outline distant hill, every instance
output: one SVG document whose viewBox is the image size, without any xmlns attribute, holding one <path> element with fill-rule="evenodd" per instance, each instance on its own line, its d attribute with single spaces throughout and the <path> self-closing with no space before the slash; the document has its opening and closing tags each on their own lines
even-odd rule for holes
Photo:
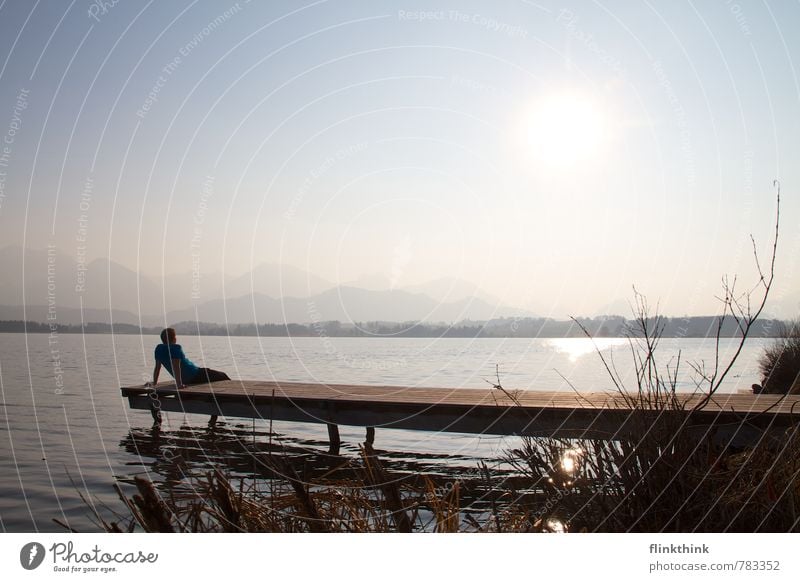
<svg viewBox="0 0 800 582">
<path fill-rule="evenodd" d="M 270 297 L 304 297 L 317 294 L 335 286 L 335 284 L 301 269 L 288 265 L 268 263 L 263 263 L 248 272 L 225 283 L 225 297 L 239 297 L 253 292 Z"/>
<path fill-rule="evenodd" d="M 332 320 L 347 322 L 368 320 L 397 321 L 452 322 L 468 319 L 483 320 L 507 316 L 532 316 L 531 312 L 504 305 L 479 289 L 475 284 L 455 278 L 442 278 L 412 288 L 392 289 L 388 280 L 377 275 L 364 278 L 362 282 L 371 288 L 338 285 L 291 265 L 264 263 L 239 276 L 226 278 L 219 272 L 194 274 L 188 271 L 155 278 L 138 273 L 108 259 L 97 259 L 81 266 L 69 255 L 53 251 L 5 247 L 0 250 L 0 269 L 5 275 L 0 281 L 0 319 L 46 321 L 49 302 L 55 304 L 58 323 L 75 324 L 81 321 L 79 307 L 84 306 L 84 320 L 100 323 L 115 322 L 149 326 L 169 321 L 202 321 L 221 324 L 229 321 L 239 323 L 291 322 L 302 323 Z"/>
<path fill-rule="evenodd" d="M 213 323 L 237 322 L 280 323 L 311 323 L 321 321 L 384 321 L 456 322 L 464 320 L 489 320 L 497 317 L 530 316 L 534 314 L 508 307 L 492 305 L 481 299 L 463 299 L 451 302 L 439 302 L 424 294 L 398 290 L 374 291 L 350 287 L 337 287 L 313 296 L 303 298 L 293 297 L 277 299 L 260 294 L 250 294 L 225 300 L 220 299 L 203 303 L 192 309 L 169 312 L 167 319 L 174 321 L 194 320 Z"/>
<path fill-rule="evenodd" d="M 145 318 L 141 322 L 137 315 L 128 311 L 121 310 L 93 309 L 84 309 L 82 320 L 80 308 L 74 308 L 57 306 L 55 311 L 56 323 L 74 325 L 80 324 L 81 322 L 106 323 L 113 322 L 122 324 L 141 325 L 149 326 L 159 324 L 159 319 L 152 317 Z M 48 322 L 48 306 L 40 305 L 35 305 L 23 307 L 19 305 L 15 306 L 0 306 L 0 320 L 4 321 L 19 320 L 25 320 L 33 322 Z"/>
<path fill-rule="evenodd" d="M 524 326 L 531 326 L 522 337 L 536 337 L 534 317 L 550 311 L 545 308 L 537 312 L 508 305 L 481 290 L 476 284 L 458 278 L 444 277 L 423 284 L 392 288 L 390 279 L 376 274 L 359 279 L 361 285 L 339 285 L 290 265 L 264 263 L 239 276 L 227 278 L 220 272 L 194 274 L 189 271 L 158 277 L 145 276 L 108 259 L 98 259 L 86 264 L 84 272 L 70 255 L 43 249 L 23 249 L 17 246 L 0 248 L 0 320 L 47 321 L 49 302 L 55 304 L 58 323 L 76 324 L 81 322 L 80 307 L 84 310 L 83 321 L 107 324 L 111 322 L 157 327 L 168 321 L 196 321 L 219 324 L 313 323 L 323 321 L 339 321 L 344 324 L 363 321 L 440 323 L 469 322 L 488 322 L 491 328 L 504 318 L 515 318 L 516 323 L 504 333 L 511 337 Z M 707 318 L 682 318 L 668 334 L 704 337 Z M 764 317 L 779 318 L 784 311 L 773 307 L 792 308 L 791 297 L 785 296 L 768 304 Z M 608 312 L 629 313 L 631 307 L 620 300 L 608 304 Z M 538 319 L 549 329 L 557 319 Z M 607 327 L 614 325 L 615 318 L 604 316 Z M 561 338 L 564 332 L 556 325 L 553 335 Z"/>
</svg>

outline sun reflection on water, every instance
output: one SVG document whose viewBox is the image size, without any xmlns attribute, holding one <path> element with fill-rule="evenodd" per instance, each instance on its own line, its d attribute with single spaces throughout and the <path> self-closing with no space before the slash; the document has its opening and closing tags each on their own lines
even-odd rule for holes
<svg viewBox="0 0 800 582">
<path fill-rule="evenodd" d="M 567 529 L 565 523 L 560 520 L 556 518 L 549 518 L 546 522 L 546 529 L 553 533 L 566 533 Z"/>
<path fill-rule="evenodd" d="M 560 463 L 562 471 L 570 476 L 574 476 L 579 464 L 583 452 L 581 448 L 575 447 L 564 452 L 561 459 Z"/>
<path fill-rule="evenodd" d="M 614 347 L 625 345 L 627 341 L 625 338 L 554 338 L 547 341 L 548 345 L 555 349 L 557 352 L 567 354 L 571 362 L 575 362 L 581 357 L 590 354 L 594 354 L 597 350 L 604 351 L 608 350 Z"/>
</svg>

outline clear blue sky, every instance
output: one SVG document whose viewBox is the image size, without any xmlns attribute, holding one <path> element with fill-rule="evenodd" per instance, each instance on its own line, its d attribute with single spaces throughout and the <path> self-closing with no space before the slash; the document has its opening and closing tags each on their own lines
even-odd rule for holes
<svg viewBox="0 0 800 582">
<path fill-rule="evenodd" d="M 798 311 L 800 278 L 795 259 L 800 249 L 800 165 L 799 2 L 425 2 L 116 2 L 4 2 L 0 6 L 0 129 L 7 150 L 0 166 L 0 244 L 39 248 L 52 244 L 65 254 L 105 257 L 152 275 L 192 269 L 238 274 L 261 262 L 285 262 L 339 282 L 379 273 L 404 286 L 447 275 L 467 279 L 507 301 L 551 314 L 590 313 L 630 297 L 633 283 L 671 314 L 711 313 L 722 274 L 735 273 L 752 282 L 751 232 L 763 246 L 768 242 L 774 214 L 773 178 L 783 182 L 783 227 L 775 297 L 784 314 Z"/>
</svg>

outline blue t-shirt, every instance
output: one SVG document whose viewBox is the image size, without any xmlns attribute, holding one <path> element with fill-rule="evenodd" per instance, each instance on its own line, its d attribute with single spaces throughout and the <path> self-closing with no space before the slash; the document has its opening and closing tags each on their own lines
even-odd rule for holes
<svg viewBox="0 0 800 582">
<path fill-rule="evenodd" d="M 180 359 L 181 378 L 184 383 L 190 381 L 198 372 L 198 367 L 186 357 L 180 344 L 165 344 L 163 343 L 156 346 L 154 355 L 157 362 L 161 363 L 174 378 L 175 375 L 172 368 L 172 359 Z"/>
</svg>

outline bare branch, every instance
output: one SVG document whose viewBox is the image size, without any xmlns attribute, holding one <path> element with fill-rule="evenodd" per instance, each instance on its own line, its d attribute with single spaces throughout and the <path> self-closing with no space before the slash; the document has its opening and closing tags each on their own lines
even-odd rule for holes
<svg viewBox="0 0 800 582">
<path fill-rule="evenodd" d="M 754 252 L 756 256 L 756 263 L 760 277 L 764 282 L 763 294 L 758 302 L 755 312 L 752 311 L 751 300 L 751 293 L 744 294 L 744 299 L 735 297 L 735 278 L 732 286 L 724 285 L 725 295 L 723 315 L 728 309 L 737 322 L 740 333 L 740 340 L 734 353 L 721 373 L 717 374 L 718 368 L 715 364 L 715 372 L 712 377 L 706 396 L 695 406 L 695 411 L 703 408 L 719 388 L 729 373 L 741 352 L 753 326 L 762 313 L 765 306 L 774 281 L 780 221 L 780 182 L 776 179 L 772 184 L 776 189 L 776 209 L 774 235 L 772 243 L 769 272 L 765 275 L 761 269 L 760 262 L 757 257 L 757 250 L 754 243 Z M 717 353 L 716 358 L 719 358 L 719 335 L 721 328 L 721 323 L 716 337 Z M 747 307 L 745 311 L 742 305 L 746 301 Z M 727 283 L 727 277 L 723 280 Z M 739 314 L 735 313 L 738 308 Z"/>
</svg>

